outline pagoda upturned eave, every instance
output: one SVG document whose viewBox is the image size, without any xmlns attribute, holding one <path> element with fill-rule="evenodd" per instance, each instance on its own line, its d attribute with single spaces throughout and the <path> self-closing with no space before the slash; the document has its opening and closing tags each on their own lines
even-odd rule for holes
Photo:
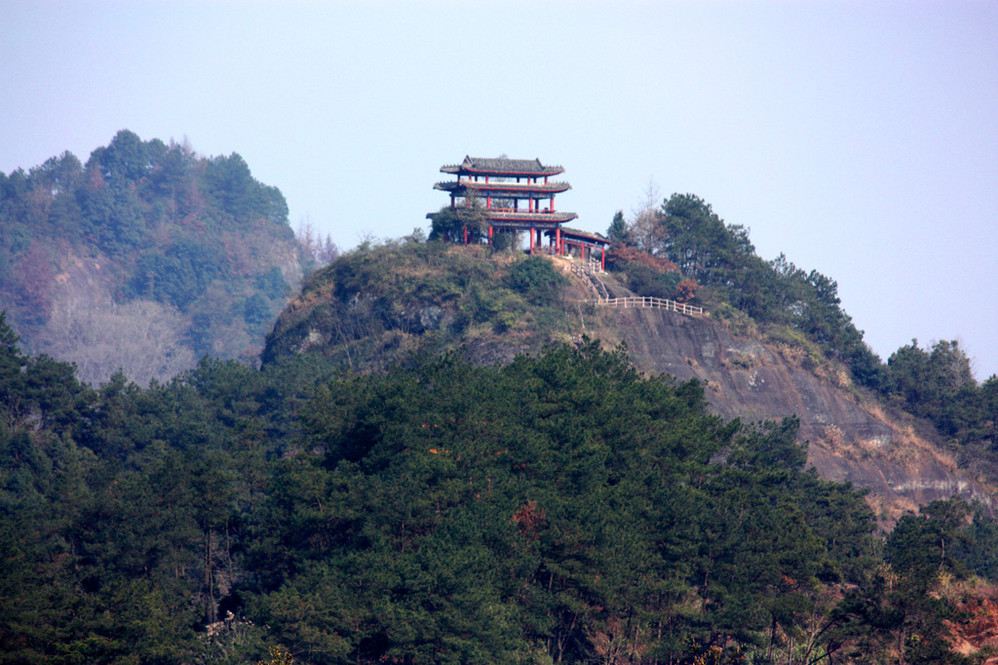
<svg viewBox="0 0 998 665">
<path fill-rule="evenodd" d="M 493 209 L 484 211 L 490 222 L 500 225 L 506 225 L 525 224 L 524 228 L 531 226 L 542 227 L 550 225 L 552 227 L 565 223 L 577 218 L 579 214 L 572 212 L 523 212 L 508 210 L 499 210 Z"/>
<path fill-rule="evenodd" d="M 571 185 L 566 182 L 538 183 L 521 183 L 499 182 L 486 183 L 481 181 L 447 181 L 435 183 L 434 189 L 453 193 L 459 195 L 467 191 L 473 191 L 480 194 L 488 194 L 501 197 L 505 195 L 514 196 L 520 195 L 525 197 L 531 195 L 540 194 L 542 199 L 549 195 L 566 192 L 571 189 Z"/>
<path fill-rule="evenodd" d="M 492 225 L 505 227 L 530 228 L 553 228 L 577 218 L 579 214 L 572 212 L 521 212 L 513 210 L 498 210 L 494 209 L 488 210 L 480 210 Z M 432 220 L 440 213 L 436 212 L 427 213 L 426 218 Z"/>
<path fill-rule="evenodd" d="M 467 157 L 460 165 L 445 165 L 439 170 L 444 173 L 459 175 L 484 175 L 506 177 L 547 177 L 559 174 L 564 172 L 564 168 L 556 165 L 548 166 L 542 165 L 539 160 L 519 160 L 504 158 L 475 158 Z"/>
</svg>

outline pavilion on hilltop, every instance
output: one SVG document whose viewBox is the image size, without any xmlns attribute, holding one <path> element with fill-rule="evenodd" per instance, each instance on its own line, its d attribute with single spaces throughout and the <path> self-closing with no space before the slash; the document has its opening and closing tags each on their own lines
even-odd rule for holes
<svg viewBox="0 0 998 665">
<path fill-rule="evenodd" d="M 561 166 L 545 166 L 538 159 L 528 160 L 510 159 L 502 155 L 498 158 L 478 158 L 466 157 L 460 165 L 444 165 L 439 171 L 456 176 L 456 180 L 435 183 L 434 189 L 449 192 L 451 208 L 481 206 L 488 223 L 488 242 L 492 242 L 495 232 L 528 231 L 530 239 L 530 252 L 544 250 L 543 236 L 548 238 L 546 251 L 559 255 L 574 255 L 584 258 L 595 258 L 593 250 L 599 250 L 601 266 L 605 266 L 605 252 L 610 242 L 602 235 L 563 227 L 564 224 L 578 217 L 577 213 L 555 211 L 555 195 L 571 189 L 570 183 L 550 180 L 565 171 Z M 432 220 L 438 213 L 431 213 L 426 216 Z M 464 241 L 469 240 L 465 228 Z"/>
</svg>

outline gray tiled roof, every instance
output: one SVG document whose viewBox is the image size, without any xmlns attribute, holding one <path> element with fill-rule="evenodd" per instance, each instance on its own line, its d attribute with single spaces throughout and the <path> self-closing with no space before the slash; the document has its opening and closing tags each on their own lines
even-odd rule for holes
<svg viewBox="0 0 998 665">
<path fill-rule="evenodd" d="M 466 180 L 460 182 L 454 181 L 439 182 L 434 185 L 434 189 L 452 192 L 459 194 L 469 191 L 478 192 L 482 195 L 504 196 L 525 198 L 530 195 L 544 195 L 541 197 L 546 199 L 546 195 L 552 195 L 570 190 L 571 186 L 567 182 L 535 183 L 492 182 L 488 184 L 482 181 L 474 182 Z"/>
<path fill-rule="evenodd" d="M 587 239 L 599 244 L 610 244 L 608 238 L 601 233 L 582 230 L 568 227 L 562 227 L 561 230 L 563 235 L 573 236 L 575 237 Z"/>
<path fill-rule="evenodd" d="M 474 158 L 467 155 L 461 165 L 448 165 L 441 168 L 441 172 L 453 173 L 464 172 L 525 174 L 542 176 L 561 173 L 565 170 L 560 166 L 544 166 L 539 159 L 530 160 L 510 159 L 503 156 L 496 158 Z"/>
</svg>

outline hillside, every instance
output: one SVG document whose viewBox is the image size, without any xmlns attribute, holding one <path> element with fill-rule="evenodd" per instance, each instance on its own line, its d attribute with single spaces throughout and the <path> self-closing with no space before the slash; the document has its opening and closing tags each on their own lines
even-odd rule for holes
<svg viewBox="0 0 998 665">
<path fill-rule="evenodd" d="M 387 373 L 332 373 L 316 354 L 255 369 L 234 362 L 206 361 L 168 384 L 142 389 L 118 379 L 96 391 L 77 384 L 70 366 L 19 353 L 14 332 L 0 321 L 0 535 L 0 663 L 253 663 L 270 649 L 275 662 L 309 665 L 483 663 L 664 665 L 674 663 L 818 662 L 832 656 L 840 663 L 969 663 L 950 649 L 948 637 L 959 629 L 961 652 L 977 653 L 984 619 L 949 625 L 963 596 L 937 597 L 925 592 L 952 577 L 995 573 L 997 534 L 979 514 L 967 524 L 960 503 L 931 504 L 923 517 L 904 516 L 891 536 L 882 539 L 860 492 L 808 473 L 792 419 L 760 428 L 727 421 L 706 412 L 702 384 L 641 377 L 620 353 L 603 352 L 595 342 L 559 346 L 503 364 L 477 367 L 456 356 L 420 357 Z"/>
<path fill-rule="evenodd" d="M 129 378 L 144 385 L 154 379 L 162 381 L 194 365 L 201 356 L 252 359 L 258 355 L 264 335 L 302 279 L 304 258 L 287 221 L 287 206 L 280 192 L 255 180 L 241 156 L 201 158 L 188 145 L 144 140 L 124 129 L 106 146 L 94 150 L 85 164 L 68 152 L 26 172 L 0 173 L 0 307 L 16 327 L 27 350 L 76 363 L 81 378 L 92 383 L 104 382 L 120 368 Z"/>
<path fill-rule="evenodd" d="M 458 246 L 409 238 L 376 245 L 365 245 L 340 257 L 336 262 L 308 276 L 300 293 L 279 317 L 262 353 L 264 364 L 305 352 L 317 354 L 357 371 L 380 370 L 418 350 L 434 353 L 465 346 L 478 364 L 512 360 L 518 354 L 540 351 L 554 341 L 569 341 L 574 330 L 561 291 L 572 288 L 570 280 L 543 257 L 518 258 L 511 253 L 491 254 L 482 246 Z"/>
<path fill-rule="evenodd" d="M 833 281 L 781 261 L 756 261 L 745 236 L 719 225 L 700 201 L 686 198 L 649 226 L 610 227 L 618 245 L 604 274 L 570 259 L 425 241 L 420 235 L 357 248 L 309 275 L 266 339 L 261 366 L 208 358 L 167 382 L 140 387 L 118 374 L 97 389 L 78 382 L 73 366 L 20 350 L 16 331 L 0 313 L 0 657 L 0 663 L 195 663 L 298 662 L 306 665 L 480 663 L 666 665 L 796 662 L 970 664 L 991 655 L 998 563 L 998 535 L 987 478 L 972 478 L 934 420 L 907 415 L 898 388 L 937 368 L 963 366 L 954 348 L 903 351 L 912 362 L 880 364 L 839 306 Z M 88 282 L 106 267 L 129 306 L 167 302 L 176 316 L 246 311 L 214 308 L 233 264 L 203 259 L 217 236 L 228 251 L 238 247 L 228 221 L 209 217 L 165 246 L 134 243 L 138 256 L 108 246 L 62 269 L 54 283 Z M 610 307 L 607 297 L 652 296 L 697 304 L 697 316 L 656 308 Z M 58 311 L 21 308 L 16 313 L 40 329 Z M 699 218 L 720 235 L 668 219 L 679 212 Z M 18 305 L 58 290 L 32 292 L 21 278 Z M 275 190 L 256 185 L 257 202 L 278 203 Z M 152 173 L 122 191 L 142 192 Z M 222 161 L 248 178 L 235 156 Z"/>
<path fill-rule="evenodd" d="M 418 351 L 437 353 L 461 348 L 476 363 L 507 362 L 520 353 L 534 354 L 557 342 L 578 342 L 584 334 L 602 340 L 608 348 L 623 342 L 634 365 L 649 375 L 663 374 L 705 382 L 707 404 L 719 415 L 749 422 L 797 417 L 800 422 L 798 439 L 808 445 L 808 461 L 823 477 L 869 489 L 879 518 L 888 523 L 919 505 L 956 495 L 992 506 L 994 486 L 958 467 L 954 454 L 928 424 L 886 404 L 871 391 L 854 384 L 848 367 L 822 356 L 806 338 L 785 334 L 780 338 L 748 328 L 736 333 L 737 324 L 710 316 L 694 317 L 658 309 L 597 307 L 593 278 L 571 270 L 572 260 L 537 256 L 525 258 L 506 253 L 490 255 L 485 248 L 405 241 L 358 249 L 308 279 L 301 294 L 280 317 L 264 351 L 265 363 L 297 354 L 316 354 L 357 370 L 379 370 Z M 596 275 L 613 297 L 634 296 L 620 273 Z"/>
<path fill-rule="evenodd" d="M 620 310 L 592 304 L 592 287 L 627 293 L 620 279 L 574 272 L 571 261 L 409 240 L 359 248 L 314 274 L 271 334 L 262 368 L 209 359 L 165 384 L 138 387 L 119 376 L 97 390 L 77 382 L 72 366 L 19 351 L 16 333 L 0 314 L 0 633 L 0 663 L 248 663 L 262 660 L 303 665 L 481 663 L 667 665 L 797 662 L 969 664 L 989 653 L 998 570 L 998 527 L 986 511 L 954 500 L 926 503 L 919 514 L 897 514 L 929 494 L 869 495 L 807 469 L 814 456 L 797 441 L 825 413 L 856 418 L 847 402 L 862 398 L 834 377 L 842 366 L 803 357 L 806 345 L 779 353 L 759 333 L 731 333 L 732 319 L 692 318 L 660 310 Z M 664 359 L 654 345 L 668 346 L 681 363 L 730 383 L 687 381 L 636 370 L 623 349 L 608 351 L 582 333 L 646 343 L 630 353 Z M 887 474 L 924 473 L 934 458 L 905 440 L 890 439 L 881 458 L 872 450 L 858 460 Z M 740 405 L 766 414 L 797 398 L 812 417 L 753 424 L 710 413 Z M 791 377 L 771 394 L 756 389 Z"/>
</svg>

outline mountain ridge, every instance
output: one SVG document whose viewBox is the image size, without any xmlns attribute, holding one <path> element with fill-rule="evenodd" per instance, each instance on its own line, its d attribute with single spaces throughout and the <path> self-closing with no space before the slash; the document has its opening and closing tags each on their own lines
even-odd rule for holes
<svg viewBox="0 0 998 665">
<path fill-rule="evenodd" d="M 583 271 L 572 271 L 572 259 L 543 256 L 490 255 L 485 248 L 399 241 L 361 249 L 311 277 L 300 295 L 279 318 L 264 353 L 265 363 L 283 356 L 314 353 L 339 358 L 352 368 L 376 372 L 419 351 L 461 349 L 476 363 L 508 362 L 519 354 L 536 352 L 553 343 L 577 342 L 584 336 L 600 339 L 608 348 L 623 343 L 634 366 L 646 374 L 668 374 L 680 380 L 696 379 L 706 384 L 707 403 L 716 414 L 749 422 L 795 417 L 800 421 L 798 440 L 808 446 L 808 461 L 822 477 L 868 489 L 879 519 L 886 524 L 930 501 L 957 496 L 993 508 L 995 487 L 961 468 L 932 429 L 852 382 L 848 368 L 832 360 L 814 362 L 807 345 L 795 345 L 792 340 L 775 342 L 715 317 L 693 317 L 660 309 L 599 307 L 593 304 L 600 295 Z M 512 297 L 519 292 L 509 287 L 513 266 L 544 264 L 558 280 L 558 292 L 530 302 Z M 597 275 L 612 297 L 637 295 L 610 272 Z M 489 275 L 496 293 L 486 298 L 485 276 Z M 482 274 L 470 283 L 460 281 L 476 269 Z M 531 308 L 544 309 L 540 318 Z M 514 322 L 529 315 L 529 322 Z"/>
</svg>

